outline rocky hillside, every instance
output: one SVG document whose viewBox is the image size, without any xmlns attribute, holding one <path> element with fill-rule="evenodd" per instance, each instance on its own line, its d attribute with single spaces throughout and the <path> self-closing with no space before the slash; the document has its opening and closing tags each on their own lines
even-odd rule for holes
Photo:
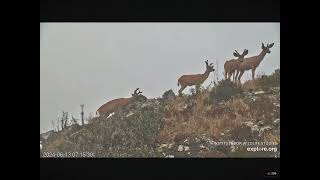
<svg viewBox="0 0 320 180">
<path fill-rule="evenodd" d="M 193 93 L 178 98 L 171 89 L 164 93 L 160 99 L 148 99 L 141 95 L 137 101 L 117 111 L 110 118 L 93 118 L 90 123 L 82 126 L 73 125 L 59 132 L 51 131 L 40 135 L 41 146 L 40 157 L 160 157 L 280 157 L 280 70 L 278 69 L 272 75 L 262 76 L 253 81 L 247 81 L 241 86 L 227 80 L 222 80 L 216 83 L 212 87 L 202 88 L 198 94 Z M 252 149 L 249 152 L 248 148 L 261 148 L 262 146 L 270 149 L 266 151 Z"/>
</svg>

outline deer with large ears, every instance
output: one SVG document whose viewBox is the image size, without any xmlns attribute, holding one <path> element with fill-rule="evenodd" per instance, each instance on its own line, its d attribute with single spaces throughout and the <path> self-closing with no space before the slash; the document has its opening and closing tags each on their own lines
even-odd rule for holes
<svg viewBox="0 0 320 180">
<path fill-rule="evenodd" d="M 191 86 L 195 85 L 196 87 L 196 94 L 199 90 L 200 86 L 208 77 L 211 72 L 215 71 L 214 67 L 213 69 L 213 64 L 212 62 L 209 66 L 208 61 L 205 61 L 206 65 L 206 70 L 203 74 L 185 75 L 181 76 L 178 80 L 178 86 L 180 85 L 181 87 L 179 91 L 179 96 L 183 95 L 182 94 L 182 92 L 187 86 Z"/>
<path fill-rule="evenodd" d="M 98 116 L 98 112 L 100 116 L 108 117 L 110 114 L 114 112 L 119 108 L 123 107 L 127 105 L 131 102 L 137 99 L 142 92 L 139 89 L 140 88 L 137 88 L 132 95 L 132 97 L 128 98 L 121 98 L 112 100 L 106 103 L 99 108 L 96 113 Z M 140 91 L 138 92 L 137 92 L 138 90 Z"/>
<path fill-rule="evenodd" d="M 248 54 L 248 50 L 246 49 L 245 48 L 242 54 L 238 53 L 237 49 L 233 54 L 234 56 L 238 58 L 239 59 L 232 59 L 225 62 L 224 67 L 225 72 L 224 76 L 225 74 L 225 79 L 230 79 L 233 74 L 233 80 L 236 81 L 235 75 L 235 71 L 236 71 L 238 65 L 242 62 L 243 62 L 244 57 Z"/>
<path fill-rule="evenodd" d="M 243 62 L 242 62 L 237 66 L 236 71 L 237 69 L 236 78 L 237 78 L 239 83 L 241 83 L 241 78 L 244 72 L 248 70 L 251 70 L 252 72 L 252 80 L 254 80 L 255 75 L 255 71 L 256 69 L 264 58 L 267 53 L 271 53 L 270 48 L 272 48 L 274 44 L 274 43 L 269 44 L 268 43 L 266 47 L 263 42 L 261 47 L 262 49 L 262 50 L 259 55 L 254 56 L 246 58 L 244 58 Z M 239 77 L 238 75 L 239 73 Z"/>
</svg>

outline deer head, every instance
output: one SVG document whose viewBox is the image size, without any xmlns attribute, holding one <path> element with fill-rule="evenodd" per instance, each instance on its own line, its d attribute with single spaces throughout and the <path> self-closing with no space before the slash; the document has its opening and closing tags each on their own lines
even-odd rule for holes
<svg viewBox="0 0 320 180">
<path fill-rule="evenodd" d="M 245 48 L 242 54 L 238 53 L 238 52 L 236 49 L 235 52 L 233 54 L 234 56 L 239 58 L 240 59 L 244 58 L 248 53 L 248 50 L 246 49 Z"/>
<path fill-rule="evenodd" d="M 232 54 L 236 57 L 238 57 L 238 60 L 239 58 L 242 63 L 244 58 L 248 53 L 248 50 L 246 49 L 245 48 L 242 54 L 238 53 L 238 52 L 236 49 L 235 52 Z"/>
<path fill-rule="evenodd" d="M 209 66 L 208 61 L 208 60 L 205 61 L 206 65 L 206 72 L 212 72 L 216 70 L 213 68 L 213 64 L 212 62 Z"/>
<path fill-rule="evenodd" d="M 142 92 L 138 89 L 140 88 L 137 88 L 132 95 L 132 97 L 136 97 L 135 98 L 139 96 L 139 94 L 143 93 Z M 137 93 L 138 90 L 140 91 L 138 92 Z"/>
<path fill-rule="evenodd" d="M 262 50 L 267 53 L 271 53 L 270 48 L 272 48 L 274 44 L 275 43 L 273 43 L 269 45 L 268 43 L 266 47 L 263 42 L 262 44 Z"/>
</svg>

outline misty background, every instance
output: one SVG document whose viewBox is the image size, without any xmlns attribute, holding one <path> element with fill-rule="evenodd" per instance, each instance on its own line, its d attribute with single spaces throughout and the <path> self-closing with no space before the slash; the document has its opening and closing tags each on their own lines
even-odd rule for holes
<svg viewBox="0 0 320 180">
<path fill-rule="evenodd" d="M 257 69 L 256 73 L 271 74 L 275 69 L 280 67 L 280 23 L 40 23 L 40 133 L 53 129 L 51 122 L 61 116 L 63 110 L 68 112 L 76 118 L 80 120 L 80 104 L 85 104 L 84 111 L 86 119 L 91 111 L 94 116 L 97 109 L 106 102 L 115 98 L 130 97 L 135 88 L 139 88 L 147 98 L 159 97 L 167 90 L 171 89 L 177 94 L 178 89 L 177 80 L 183 74 L 199 74 L 205 71 L 205 60 L 214 63 L 216 71 L 209 76 L 204 85 L 208 85 L 212 80 L 223 79 L 223 65 L 225 61 L 234 58 L 232 54 L 235 49 L 241 53 L 246 47 L 249 51 L 248 57 L 261 53 L 261 43 L 276 43 L 269 54 L 267 54 Z M 251 79 L 251 72 L 247 71 L 243 76 L 242 80 Z M 183 93 L 189 93 L 189 88 L 186 88 Z"/>
</svg>

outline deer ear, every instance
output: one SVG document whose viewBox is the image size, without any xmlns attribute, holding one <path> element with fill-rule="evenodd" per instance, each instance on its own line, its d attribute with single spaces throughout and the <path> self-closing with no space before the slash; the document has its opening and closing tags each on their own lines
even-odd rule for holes
<svg viewBox="0 0 320 180">
<path fill-rule="evenodd" d="M 233 55 L 236 57 L 238 57 L 237 53 L 234 52 Z"/>
<path fill-rule="evenodd" d="M 243 53 L 243 55 L 247 55 L 248 54 L 248 50 L 246 48 Z"/>
<path fill-rule="evenodd" d="M 273 42 L 272 44 L 268 45 L 268 48 L 272 48 L 274 44 Z"/>
<path fill-rule="evenodd" d="M 262 48 L 265 49 L 265 46 L 263 42 L 262 44 Z"/>
</svg>

